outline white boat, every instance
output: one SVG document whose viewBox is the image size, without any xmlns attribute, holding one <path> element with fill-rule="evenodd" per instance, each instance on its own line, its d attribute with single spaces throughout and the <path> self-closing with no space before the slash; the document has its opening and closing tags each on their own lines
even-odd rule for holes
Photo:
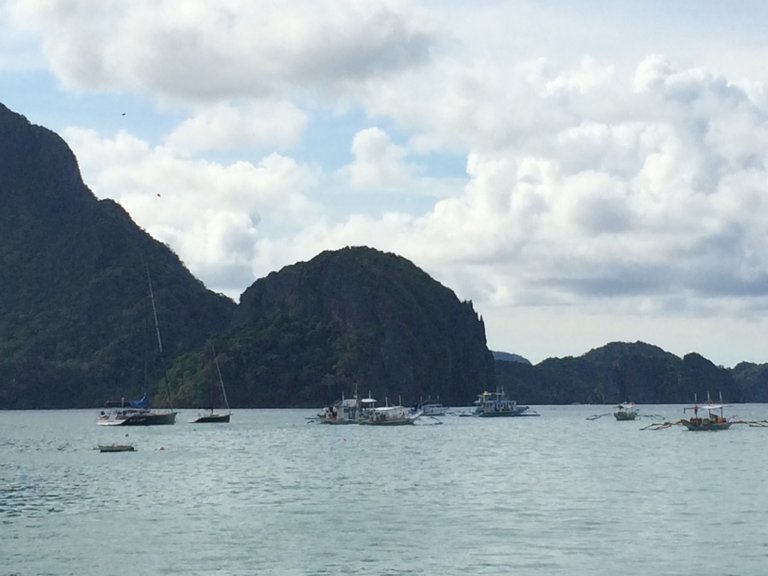
<svg viewBox="0 0 768 576">
<path fill-rule="evenodd" d="M 347 399 L 342 395 L 341 399 L 331 405 L 324 408 L 317 414 L 317 421 L 324 424 L 340 425 L 349 424 L 357 424 L 361 419 L 365 419 L 373 408 L 375 408 L 376 400 L 370 397 L 361 399 L 355 394 L 353 398 Z"/>
<path fill-rule="evenodd" d="M 216 368 L 221 391 L 226 408 L 226 412 L 215 412 L 212 407 L 198 412 L 197 416 L 190 420 L 189 423 L 227 423 L 230 421 L 231 413 L 218 361 L 215 350 L 212 344 L 212 349 L 214 357 L 214 361 Z"/>
<path fill-rule="evenodd" d="M 416 412 L 421 411 L 424 416 L 445 416 L 447 413 L 447 408 L 443 404 L 438 401 L 432 401 L 428 398 L 426 402 L 421 402 L 412 408 L 412 412 Z"/>
<path fill-rule="evenodd" d="M 529 406 L 520 405 L 514 400 L 507 399 L 503 388 L 501 391 L 491 392 L 485 391 L 478 396 L 474 403 L 476 407 L 472 415 L 479 417 L 503 417 L 526 416 L 538 416 L 539 414 L 530 410 Z"/>
<path fill-rule="evenodd" d="M 417 419 L 421 417 L 423 413 L 420 411 L 414 413 L 408 408 L 401 405 L 393 406 L 376 407 L 369 411 L 366 416 L 358 421 L 359 424 L 364 425 L 393 426 L 414 424 Z"/>
</svg>

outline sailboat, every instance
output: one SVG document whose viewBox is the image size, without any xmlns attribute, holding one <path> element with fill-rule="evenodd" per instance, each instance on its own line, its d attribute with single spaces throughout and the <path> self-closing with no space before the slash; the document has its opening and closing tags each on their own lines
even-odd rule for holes
<svg viewBox="0 0 768 576">
<path fill-rule="evenodd" d="M 101 411 L 97 419 L 97 424 L 101 426 L 137 426 L 160 425 L 170 425 L 175 424 L 177 412 L 173 410 L 154 410 L 149 408 L 150 401 L 146 391 L 141 399 L 130 401 L 126 404 L 125 399 L 118 402 L 107 401 L 107 408 L 114 408 L 110 412 Z M 149 268 L 147 266 L 147 276 L 155 328 L 159 351 L 161 358 L 163 350 L 162 343 Z M 164 372 L 165 384 L 168 385 L 167 376 Z"/>
<path fill-rule="evenodd" d="M 226 413 L 218 413 L 211 407 L 199 413 L 196 417 L 189 421 L 189 423 L 227 423 L 230 421 L 231 413 L 217 356 L 212 344 L 212 349 L 222 395 L 226 406 Z"/>
</svg>

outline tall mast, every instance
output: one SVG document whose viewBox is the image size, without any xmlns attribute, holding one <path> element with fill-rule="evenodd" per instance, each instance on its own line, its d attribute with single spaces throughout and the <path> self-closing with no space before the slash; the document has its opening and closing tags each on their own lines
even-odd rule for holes
<svg viewBox="0 0 768 576">
<path fill-rule="evenodd" d="M 148 282 L 154 322 L 159 349 L 159 351 L 162 355 L 163 350 L 161 337 L 154 296 L 151 278 L 148 265 L 146 266 Z"/>
<path fill-rule="evenodd" d="M 215 350 L 213 342 L 211 345 L 214 357 L 214 360 L 217 371 L 220 384 L 223 396 L 227 410 L 230 410 L 222 376 L 219 365 L 217 356 Z"/>
</svg>

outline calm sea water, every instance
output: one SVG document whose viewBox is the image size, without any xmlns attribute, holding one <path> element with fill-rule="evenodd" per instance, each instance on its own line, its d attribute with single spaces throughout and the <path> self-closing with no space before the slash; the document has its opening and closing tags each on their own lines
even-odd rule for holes
<svg viewBox="0 0 768 576">
<path fill-rule="evenodd" d="M 230 425 L 190 425 L 184 412 L 175 426 L 124 429 L 97 427 L 95 411 L 0 412 L 0 575 L 140 575 L 472 575 L 476 574 L 565 575 L 763 575 L 768 573 L 768 473 L 766 453 L 768 430 L 739 425 L 720 433 L 690 433 L 678 427 L 660 431 L 640 431 L 650 420 L 617 423 L 611 416 L 588 422 L 586 416 L 611 411 L 605 406 L 537 407 L 540 418 L 486 419 L 444 417 L 444 424 L 391 428 L 308 424 L 312 410 L 236 410 Z M 745 419 L 768 419 L 768 405 L 736 405 L 731 413 Z M 95 444 L 130 441 L 139 449 L 134 453 L 100 454 Z M 682 406 L 643 406 L 641 411 L 675 421 L 682 415 Z"/>
</svg>

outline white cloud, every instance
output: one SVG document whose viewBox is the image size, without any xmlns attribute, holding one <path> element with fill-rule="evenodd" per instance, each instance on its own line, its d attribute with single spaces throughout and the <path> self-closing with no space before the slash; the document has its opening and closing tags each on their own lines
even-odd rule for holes
<svg viewBox="0 0 768 576">
<path fill-rule="evenodd" d="M 267 155 L 257 164 L 238 162 L 226 165 L 180 157 L 167 148 L 152 148 L 142 141 L 125 133 L 119 133 L 113 138 L 103 139 L 92 131 L 69 129 L 63 135 L 78 156 L 85 181 L 98 197 L 115 199 L 128 210 L 134 220 L 156 238 L 170 245 L 190 268 L 212 289 L 235 295 L 254 280 L 253 261 L 258 251 L 258 242 L 269 234 L 293 234 L 303 223 L 317 217 L 318 209 L 307 195 L 316 185 L 319 176 L 313 168 L 301 165 L 289 158 L 275 154 Z M 205 270 L 217 270 L 228 266 L 230 280 L 237 280 L 240 284 L 228 284 L 226 278 L 206 275 Z"/>
<path fill-rule="evenodd" d="M 348 178 L 352 188 L 362 190 L 387 190 L 407 188 L 415 172 L 415 168 L 406 161 L 407 151 L 403 148 L 394 144 L 388 134 L 378 128 L 367 128 L 357 133 L 353 140 L 351 149 L 355 158 L 354 162 L 341 170 L 342 175 Z"/>
<path fill-rule="evenodd" d="M 245 149 L 286 149 L 297 146 L 307 123 L 306 115 L 289 102 L 269 102 L 255 101 L 238 105 L 222 103 L 201 109 L 197 115 L 182 122 L 165 139 L 166 145 L 181 153 L 197 153 L 210 150 Z"/>
<path fill-rule="evenodd" d="M 201 0 L 135 0 L 129 3 L 107 0 L 95 3 L 85 0 L 16 0 L 11 3 L 17 21 L 44 37 L 44 50 L 56 75 L 69 87 L 79 90 L 123 90 L 152 93 L 172 99 L 214 100 L 242 97 L 260 97 L 297 86 L 322 93 L 425 62 L 433 41 L 427 21 L 406 3 L 396 0 L 374 0 L 362 3 L 349 0 L 265 0 L 258 3 L 242 0 L 212 3 Z"/>
</svg>

